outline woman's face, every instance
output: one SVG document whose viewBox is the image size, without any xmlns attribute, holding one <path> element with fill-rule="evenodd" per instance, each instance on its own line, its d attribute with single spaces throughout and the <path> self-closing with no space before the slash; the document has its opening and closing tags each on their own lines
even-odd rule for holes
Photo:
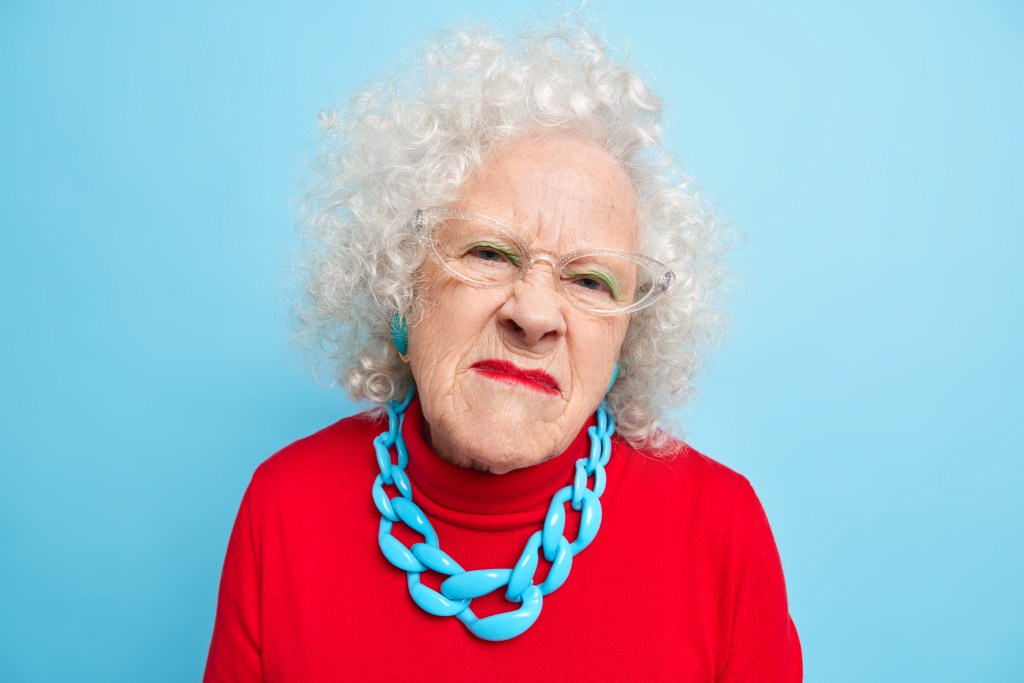
<svg viewBox="0 0 1024 683">
<path fill-rule="evenodd" d="M 596 317 L 575 309 L 556 289 L 551 265 L 539 260 L 522 279 L 504 287 L 478 288 L 456 279 L 431 257 L 424 262 L 423 315 L 409 331 L 410 362 L 432 445 L 439 454 L 457 464 L 498 473 L 536 464 L 565 450 L 605 395 L 629 322 L 628 315 Z M 595 247 L 637 251 L 636 199 L 624 170 L 601 148 L 573 137 L 510 140 L 497 146 L 465 185 L 452 205 L 494 218 L 520 233 L 531 249 L 562 253 Z"/>
</svg>

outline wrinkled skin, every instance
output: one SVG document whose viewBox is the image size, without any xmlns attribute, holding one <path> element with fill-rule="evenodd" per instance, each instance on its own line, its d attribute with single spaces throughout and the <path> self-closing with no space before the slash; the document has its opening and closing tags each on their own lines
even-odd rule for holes
<svg viewBox="0 0 1024 683">
<path fill-rule="evenodd" d="M 424 263 L 425 287 L 416 294 L 424 300 L 424 314 L 409 330 L 410 363 L 422 405 L 429 440 L 437 454 L 458 465 L 499 474 L 536 464 L 564 452 L 604 397 L 629 323 L 629 315 L 595 317 L 575 309 L 556 289 L 551 265 L 541 260 L 521 280 L 504 287 L 476 288 L 453 277 L 430 257 Z M 451 205 L 493 217 L 523 234 L 532 248 L 563 254 L 588 247 L 637 251 L 636 197 L 624 170 L 601 147 L 572 137 L 509 140 L 494 148 Z M 553 394 L 486 376 L 470 366 L 484 359 L 503 359 L 525 368 L 544 370 L 556 379 L 560 388 Z"/>
</svg>

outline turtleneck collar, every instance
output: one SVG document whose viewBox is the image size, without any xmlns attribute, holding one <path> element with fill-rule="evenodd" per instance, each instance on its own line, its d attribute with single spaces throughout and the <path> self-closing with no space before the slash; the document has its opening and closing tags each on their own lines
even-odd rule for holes
<svg viewBox="0 0 1024 683">
<path fill-rule="evenodd" d="M 565 452 L 536 465 L 499 475 L 467 469 L 451 464 L 434 453 L 425 440 L 425 425 L 418 397 L 415 397 L 406 411 L 402 432 L 409 455 L 407 470 L 415 492 L 429 499 L 430 503 L 422 502 L 418 494 L 416 499 L 426 511 L 453 522 L 485 528 L 504 529 L 536 523 L 538 515 L 542 518 L 554 493 L 560 488 L 572 483 L 576 459 L 588 456 L 589 442 L 586 429 L 597 422 L 592 415 Z"/>
</svg>

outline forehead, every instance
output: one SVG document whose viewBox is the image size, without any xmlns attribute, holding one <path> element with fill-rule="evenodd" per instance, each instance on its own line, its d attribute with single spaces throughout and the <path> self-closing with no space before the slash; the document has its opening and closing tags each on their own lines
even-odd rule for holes
<svg viewBox="0 0 1024 683">
<path fill-rule="evenodd" d="M 461 189 L 456 200 L 456 205 L 494 218 L 505 223 L 526 237 L 534 247 L 563 252 L 591 248 L 637 249 L 636 193 L 623 168 L 601 148 L 584 140 L 560 137 L 506 141 L 493 148 L 480 167 Z"/>
</svg>

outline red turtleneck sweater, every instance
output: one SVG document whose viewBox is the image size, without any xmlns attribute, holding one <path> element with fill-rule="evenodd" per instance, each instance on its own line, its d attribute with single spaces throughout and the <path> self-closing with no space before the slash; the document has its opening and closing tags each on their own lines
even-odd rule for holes
<svg viewBox="0 0 1024 683">
<path fill-rule="evenodd" d="M 596 540 L 575 558 L 566 584 L 545 598 L 538 621 L 521 636 L 505 642 L 479 641 L 457 619 L 428 616 L 409 598 L 406 576 L 383 557 L 377 542 L 380 515 L 371 498 L 371 486 L 378 472 L 372 441 L 387 425 L 358 416 L 343 420 L 282 450 L 258 467 L 243 500 L 229 543 L 204 681 L 481 680 L 585 680 L 798 681 L 802 678 L 800 642 L 788 612 L 783 574 L 771 530 L 754 491 L 743 477 L 686 446 L 671 460 L 648 458 L 615 438 L 602 502 L 603 518 Z M 424 441 L 419 404 L 412 402 L 402 431 L 411 457 L 407 468 L 416 502 L 430 518 L 444 550 L 466 569 L 513 568 L 529 536 L 541 527 L 553 492 L 572 482 L 575 461 L 588 453 L 585 428 L 565 453 L 539 465 L 499 476 L 458 468 L 438 458 Z M 503 589 L 471 603 L 479 617 L 519 607 L 504 600 Z M 394 533 L 409 546 L 421 538 L 396 523 Z M 420 580 L 436 589 L 443 577 L 424 573 Z M 547 570 L 542 556 L 535 583 L 542 582 Z M 575 520 L 571 517 L 564 536 L 575 539 Z"/>
</svg>

